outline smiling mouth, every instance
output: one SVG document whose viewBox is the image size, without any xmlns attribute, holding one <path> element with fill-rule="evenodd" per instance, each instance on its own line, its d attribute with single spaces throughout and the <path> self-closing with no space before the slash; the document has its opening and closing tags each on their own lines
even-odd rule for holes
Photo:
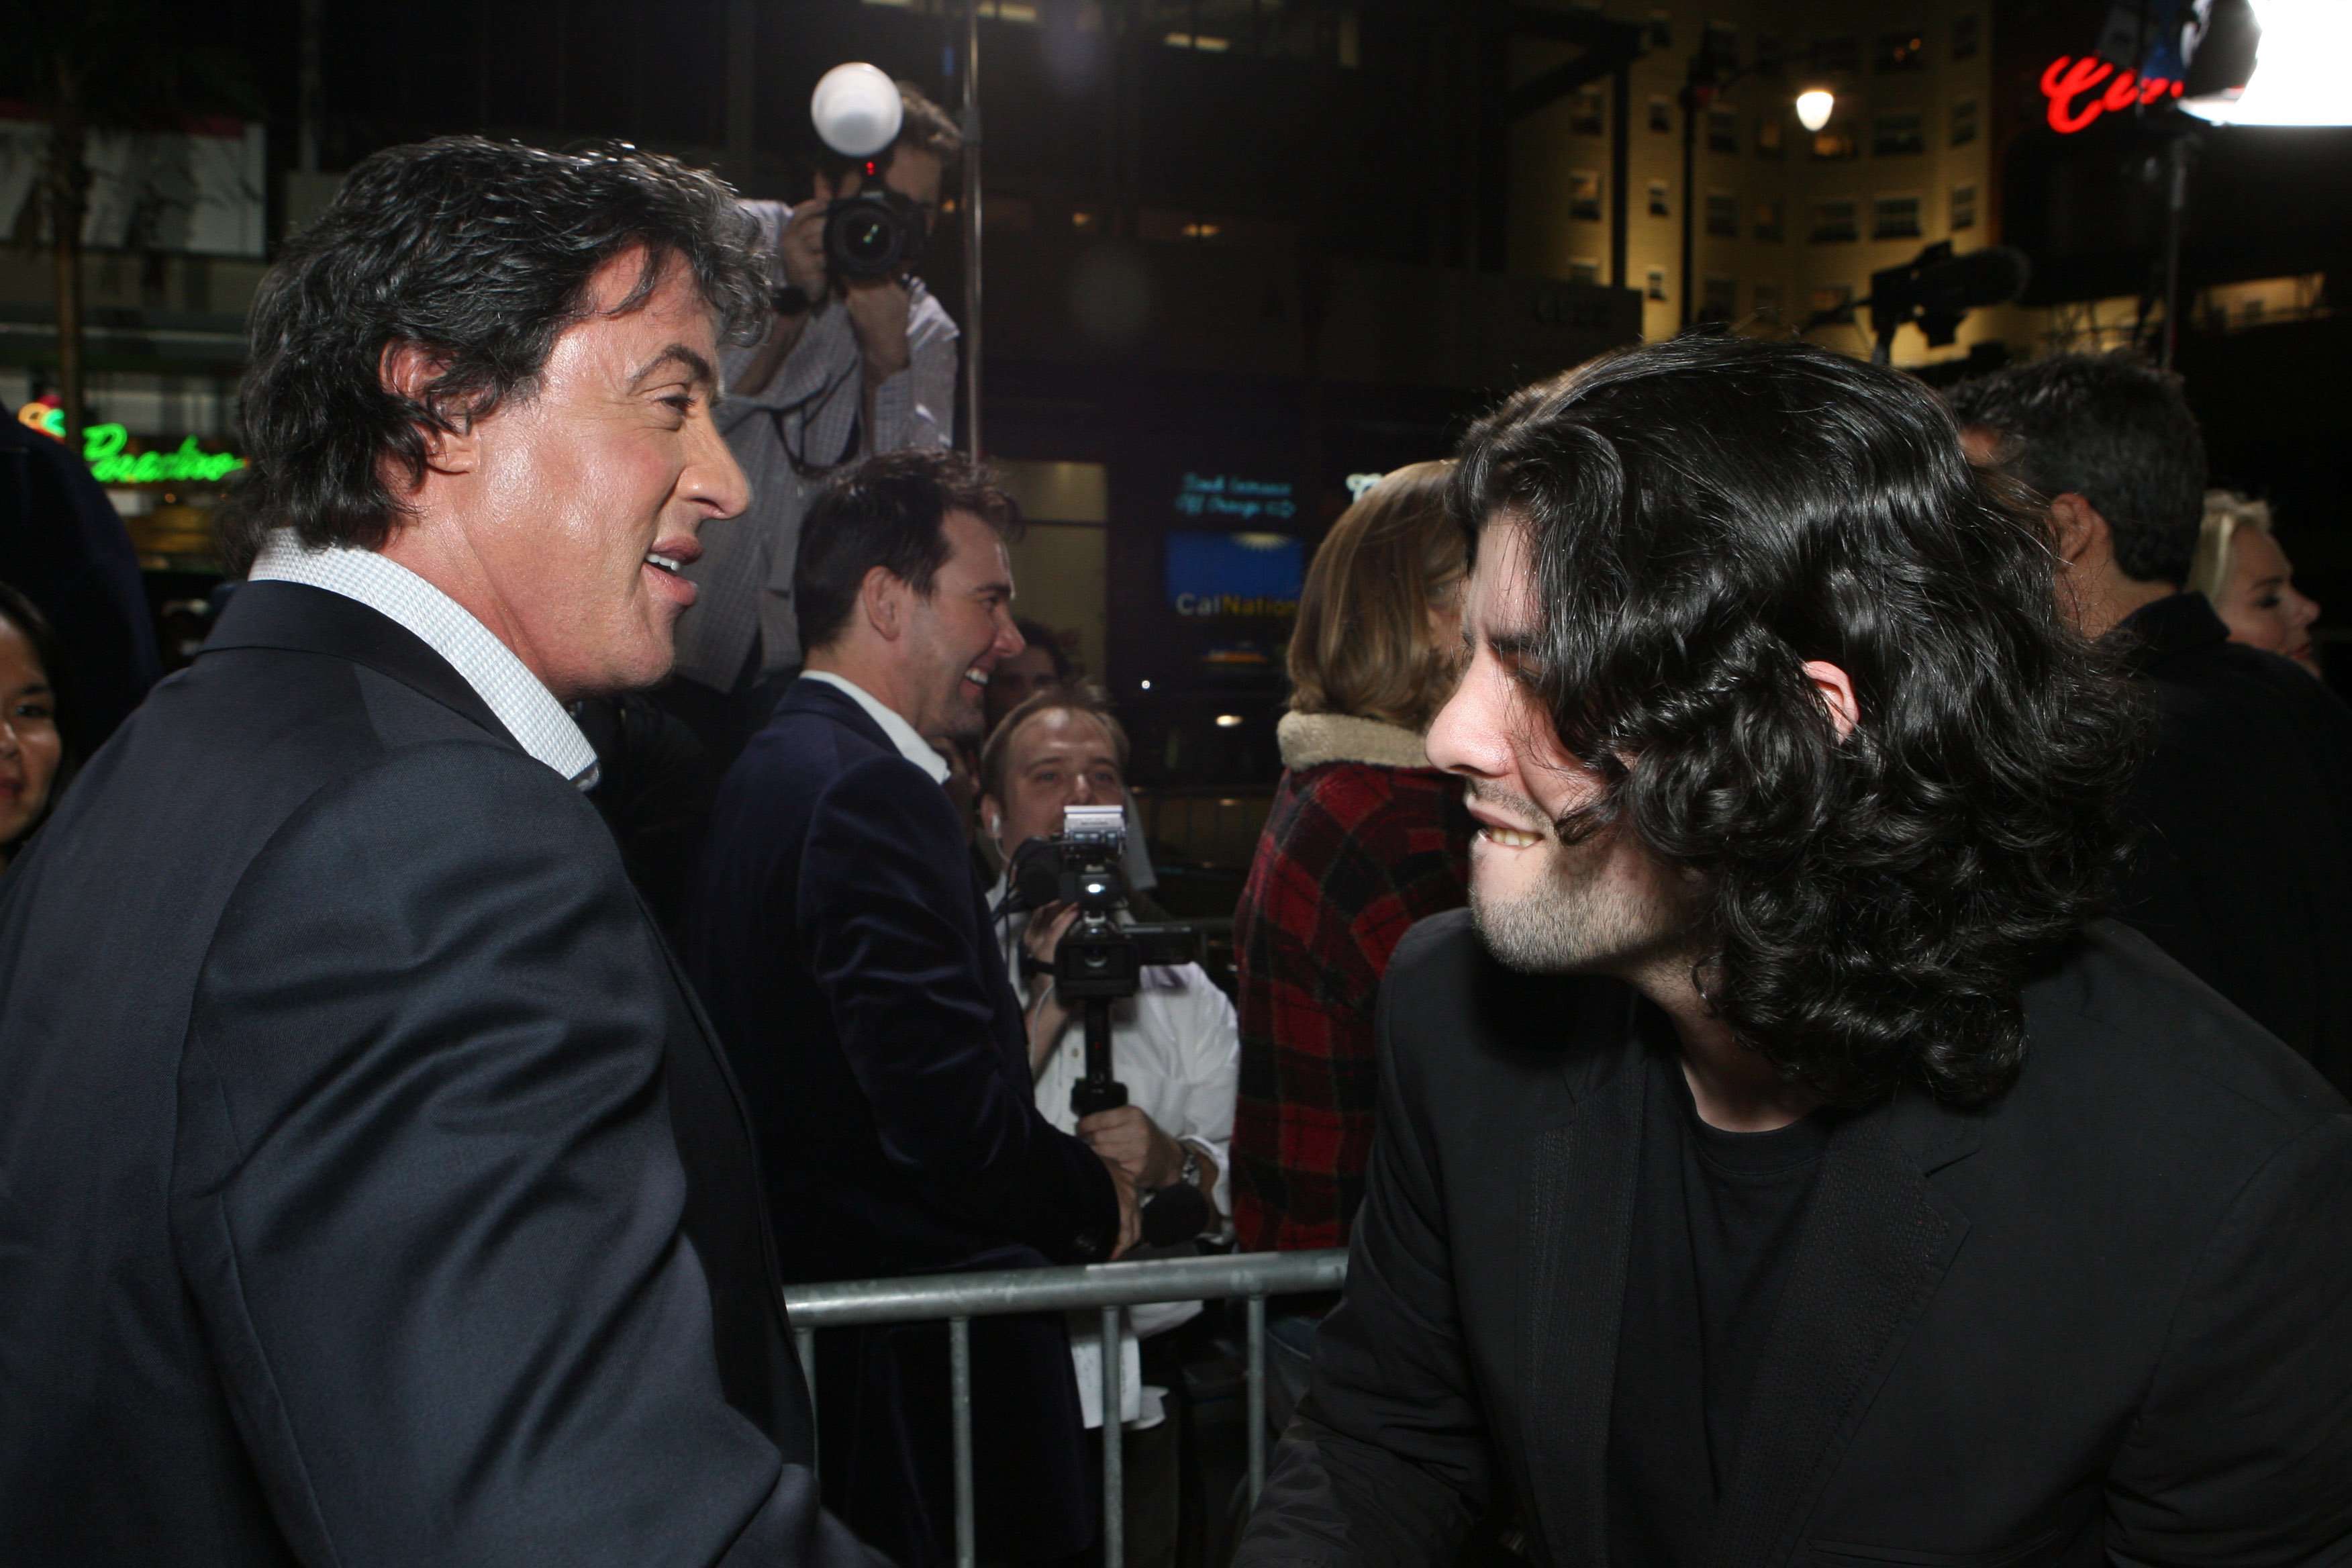
<svg viewBox="0 0 2352 1568">
<path fill-rule="evenodd" d="M 989 685 L 991 678 L 988 672 L 974 668 L 966 669 L 963 679 L 983 688 Z"/>
<path fill-rule="evenodd" d="M 1535 847 L 1542 842 L 1541 835 L 1487 823 L 1481 823 L 1478 829 L 1480 837 L 1499 847 L 1514 849 L 1524 849 Z"/>
<path fill-rule="evenodd" d="M 648 551 L 644 558 L 646 563 L 666 573 L 675 575 L 681 574 L 684 563 L 674 557 L 665 555 Z"/>
</svg>

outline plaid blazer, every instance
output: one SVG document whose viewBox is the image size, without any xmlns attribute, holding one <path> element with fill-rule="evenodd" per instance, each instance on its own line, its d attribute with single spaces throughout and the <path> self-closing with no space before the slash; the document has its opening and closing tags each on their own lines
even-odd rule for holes
<svg viewBox="0 0 2352 1568">
<path fill-rule="evenodd" d="M 1470 820 L 1457 783 L 1428 764 L 1418 736 L 1397 727 L 1343 715 L 1287 715 L 1281 722 L 1285 771 L 1234 920 L 1242 1068 L 1233 1142 L 1234 1214 L 1242 1246 L 1254 1251 L 1343 1247 L 1362 1194 L 1378 1090 L 1373 1009 L 1379 982 L 1398 942 L 1415 921 L 1465 903 Z"/>
</svg>

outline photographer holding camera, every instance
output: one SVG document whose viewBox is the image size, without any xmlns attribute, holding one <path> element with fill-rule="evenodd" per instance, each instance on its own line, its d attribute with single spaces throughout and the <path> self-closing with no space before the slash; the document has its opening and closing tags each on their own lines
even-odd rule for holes
<svg viewBox="0 0 2352 1568">
<path fill-rule="evenodd" d="M 697 731 L 722 770 L 770 711 L 803 661 L 792 578 L 802 517 L 828 474 L 876 453 L 952 445 L 959 329 L 911 270 L 938 219 L 943 182 L 961 153 L 961 137 L 948 115 L 906 82 L 892 84 L 871 67 L 843 67 L 825 79 L 863 73 L 850 87 L 895 94 L 893 136 L 867 157 L 841 150 L 840 115 L 821 89 L 814 111 L 826 145 L 806 202 L 745 201 L 768 266 L 772 310 L 761 340 L 726 353 L 719 426 L 751 483 L 752 504 L 742 516 L 708 533 L 704 556 L 685 572 L 699 589 L 696 606 L 679 622 L 677 676 L 663 691 L 664 704 Z"/>
</svg>

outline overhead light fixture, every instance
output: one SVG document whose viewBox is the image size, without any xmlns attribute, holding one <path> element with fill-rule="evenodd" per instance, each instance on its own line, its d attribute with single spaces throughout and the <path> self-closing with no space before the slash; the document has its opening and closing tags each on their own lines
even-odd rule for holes
<svg viewBox="0 0 2352 1568">
<path fill-rule="evenodd" d="M 1224 713 L 1216 716 L 1214 721 L 1217 727 L 1229 729 L 1240 726 L 1244 721 L 1243 717 L 1237 714 Z"/>
<path fill-rule="evenodd" d="M 2179 101 L 2181 109 L 2220 125 L 2321 126 L 2352 124 L 2352 92 L 2342 73 L 2342 61 L 2352 46 L 2352 7 L 2340 0 L 2252 0 L 2259 34 L 2254 68 L 2242 88 Z"/>
<path fill-rule="evenodd" d="M 1833 111 L 1835 101 L 1833 92 L 1824 89 L 1813 89 L 1801 93 L 1795 100 L 1795 110 L 1801 124 L 1808 132 L 1818 132 L 1827 124 Z"/>
</svg>

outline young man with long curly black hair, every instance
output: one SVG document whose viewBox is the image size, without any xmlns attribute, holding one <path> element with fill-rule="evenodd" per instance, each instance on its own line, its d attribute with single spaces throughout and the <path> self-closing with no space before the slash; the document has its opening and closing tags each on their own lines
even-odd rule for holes
<svg viewBox="0 0 2352 1568">
<path fill-rule="evenodd" d="M 2319 1563 L 2352 1543 L 2352 1114 L 2309 1067 L 2140 936 L 2098 918 L 2142 726 L 2118 671 L 2054 607 L 2048 539 L 1964 453 L 1948 413 L 1908 378 L 1798 344 L 1688 338 L 1617 355 L 1520 394 L 1473 429 L 1461 452 L 1454 500 L 1474 537 L 1466 676 L 1428 736 L 1431 759 L 1462 777 L 1476 821 L 1470 910 L 1415 928 L 1383 983 L 1380 1124 L 1343 1305 L 1324 1321 L 1314 1379 L 1238 1560 L 1243 1565 L 1446 1563 L 1482 1525 L 1542 1564 Z"/>
</svg>

